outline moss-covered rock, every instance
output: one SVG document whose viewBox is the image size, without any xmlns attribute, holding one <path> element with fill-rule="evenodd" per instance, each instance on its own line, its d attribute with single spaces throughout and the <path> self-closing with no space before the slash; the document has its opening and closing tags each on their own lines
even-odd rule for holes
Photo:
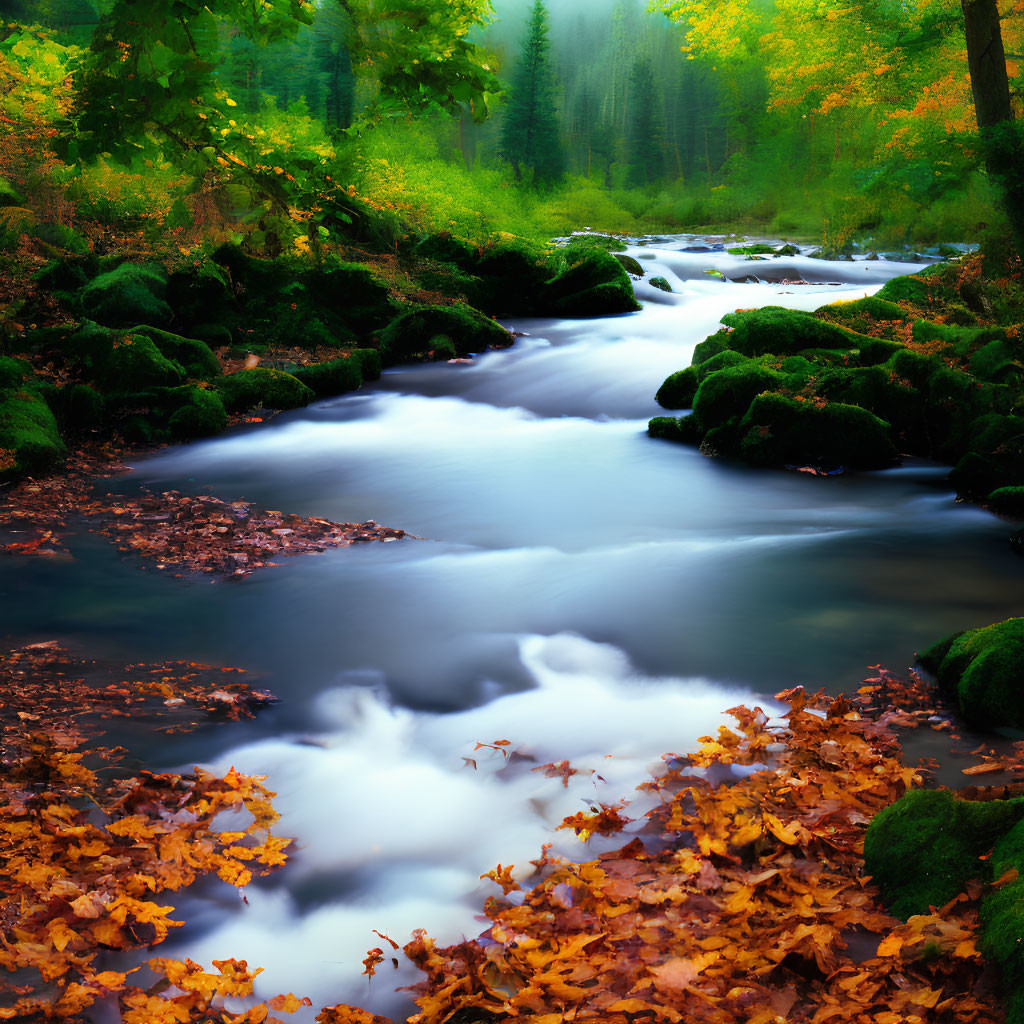
<svg viewBox="0 0 1024 1024">
<path fill-rule="evenodd" d="M 634 258 L 622 253 L 614 253 L 613 256 L 623 267 L 628 273 L 641 278 L 644 274 L 643 266 Z"/>
<path fill-rule="evenodd" d="M 863 469 L 883 468 L 894 464 L 899 457 L 893 442 L 889 424 L 858 406 L 835 403 L 819 406 L 811 402 L 802 402 L 774 392 L 755 397 L 739 425 L 739 454 L 750 464 L 768 466 L 807 463 Z"/>
<path fill-rule="evenodd" d="M 0 392 L 0 479 L 44 472 L 55 466 L 66 453 L 55 417 L 45 401 L 37 395 L 26 390 L 8 389 Z"/>
<path fill-rule="evenodd" d="M 143 334 L 103 327 L 87 321 L 68 338 L 64 350 L 88 381 L 106 391 L 117 392 L 133 392 L 152 387 L 168 387 L 183 383 L 187 375 L 181 364 L 167 358 L 150 338 Z"/>
<path fill-rule="evenodd" d="M 718 372 L 708 375 L 700 385 L 693 400 L 694 415 L 704 428 L 712 428 L 742 417 L 759 394 L 770 391 L 784 382 L 781 374 L 753 361 L 747 361 L 736 365 L 726 367 Z"/>
<path fill-rule="evenodd" d="M 674 292 L 671 285 L 665 277 L 659 275 L 649 279 L 649 284 L 661 290 L 670 293 Z"/>
<path fill-rule="evenodd" d="M 980 500 L 999 488 L 1016 485 L 1024 481 L 1024 417 L 994 413 L 987 413 L 971 421 L 964 433 L 963 445 L 972 449 L 957 461 L 950 478 L 959 493 Z"/>
<path fill-rule="evenodd" d="M 524 239 L 503 239 L 484 247 L 470 272 L 481 279 L 480 308 L 492 315 L 512 314 L 521 315 L 546 312 L 543 300 L 544 286 L 551 274 L 545 249 Z"/>
<path fill-rule="evenodd" d="M 663 407 L 669 409 L 686 409 L 691 407 L 697 389 L 702 381 L 711 374 L 727 367 L 747 362 L 747 357 L 730 350 L 725 350 L 705 361 L 673 374 L 666 379 L 656 396 L 656 401 Z"/>
<path fill-rule="evenodd" d="M 222 399 L 216 391 L 193 386 L 172 389 L 171 400 L 178 404 L 168 419 L 168 429 L 173 439 L 184 440 L 217 435 L 226 428 L 228 418 Z"/>
<path fill-rule="evenodd" d="M 912 316 L 896 303 L 882 299 L 876 295 L 848 301 L 840 301 L 826 305 L 816 310 L 816 315 L 833 322 L 855 332 L 863 334 L 878 328 L 879 324 L 896 323 L 906 323 Z"/>
<path fill-rule="evenodd" d="M 107 326 L 127 326 L 141 323 L 159 327 L 167 326 L 171 318 L 171 309 L 165 300 L 167 276 L 159 266 L 125 263 L 93 279 L 79 293 L 80 305 L 85 316 Z"/>
<path fill-rule="evenodd" d="M 382 370 L 382 363 L 379 351 L 367 348 L 353 349 L 350 353 L 351 358 L 358 360 L 363 381 L 375 381 L 380 378 Z"/>
<path fill-rule="evenodd" d="M 363 380 L 360 359 L 349 357 L 324 363 L 305 366 L 292 371 L 294 377 L 311 389 L 319 397 L 326 397 L 340 394 L 355 390 L 361 386 Z"/>
<path fill-rule="evenodd" d="M 167 281 L 166 300 L 173 310 L 176 323 L 188 328 L 205 323 L 216 322 L 218 318 L 229 315 L 234 305 L 234 295 L 228 271 L 213 259 L 205 258 L 193 264 L 174 271 Z"/>
<path fill-rule="evenodd" d="M 55 388 L 52 396 L 47 396 L 47 400 L 58 422 L 62 435 L 73 434 L 100 428 L 105 420 L 106 402 L 102 395 L 89 386 L 80 384 L 69 384 L 59 388 Z"/>
<path fill-rule="evenodd" d="M 444 339 L 450 343 L 452 352 L 459 356 L 484 351 L 490 347 L 507 347 L 512 340 L 508 332 L 493 320 L 471 307 L 457 305 L 424 307 L 404 313 L 394 318 L 380 335 L 380 350 L 383 363 L 391 364 L 440 350 L 448 357 Z"/>
<path fill-rule="evenodd" d="M 0 391 L 17 387 L 25 380 L 32 376 L 32 367 L 27 361 L 12 357 L 0 356 Z"/>
<path fill-rule="evenodd" d="M 986 504 L 996 513 L 1016 518 L 1024 518 L 1024 485 L 1018 485 L 999 488 L 990 493 L 986 500 Z"/>
<path fill-rule="evenodd" d="M 636 311 L 641 308 L 636 301 L 629 275 L 613 255 L 591 247 L 571 245 L 556 252 L 549 262 L 549 267 L 554 273 L 541 292 L 540 302 L 545 311 L 565 317 L 607 315 Z"/>
<path fill-rule="evenodd" d="M 58 294 L 62 297 L 70 299 L 72 294 L 82 288 L 89 282 L 90 260 L 70 256 L 50 260 L 46 265 L 33 274 L 33 280 L 41 289 Z"/>
<path fill-rule="evenodd" d="M 426 237 L 414 247 L 413 254 L 418 258 L 455 266 L 465 271 L 473 268 L 477 261 L 477 249 L 475 245 L 446 231 L 443 231 Z"/>
<path fill-rule="evenodd" d="M 131 329 L 130 334 L 135 337 L 142 336 L 152 341 L 164 356 L 180 365 L 190 379 L 203 380 L 218 376 L 222 373 L 220 364 L 208 345 L 202 340 L 182 337 L 150 326 L 141 325 Z"/>
<path fill-rule="evenodd" d="M 214 384 L 227 411 L 234 413 L 246 411 L 260 406 L 278 410 L 292 409 L 306 405 L 315 397 L 312 390 L 293 376 L 281 371 L 259 367 L 254 369 L 243 370 L 218 378 Z"/>
<path fill-rule="evenodd" d="M 732 255 L 776 255 L 776 249 L 771 245 L 763 243 L 755 243 L 746 245 L 728 248 L 726 251 Z"/>
<path fill-rule="evenodd" d="M 928 912 L 929 906 L 940 907 L 962 891 L 969 879 L 988 876 L 988 868 L 979 858 L 989 853 L 996 841 L 1024 817 L 1024 798 L 1003 801 L 977 802 L 960 800 L 947 790 L 915 790 L 877 814 L 868 828 L 864 845 L 865 870 L 879 886 L 885 901 L 895 915 L 903 919 Z"/>
<path fill-rule="evenodd" d="M 808 314 L 771 306 L 760 309 L 729 314 L 722 318 L 722 322 L 733 329 L 726 340 L 728 347 L 749 356 L 771 353 L 778 355 L 795 354 L 806 349 L 850 349 L 852 341 L 850 335 L 838 327 Z"/>
<path fill-rule="evenodd" d="M 14 206 L 15 207 L 21 207 L 25 205 L 25 200 L 12 183 L 6 178 L 0 175 L 0 207 Z"/>
<path fill-rule="evenodd" d="M 920 654 L 919 663 L 935 674 L 940 688 L 954 697 L 961 712 L 970 723 L 983 728 L 1005 726 L 1024 729 L 1024 618 L 1013 618 L 997 624 L 952 635 Z"/>
</svg>

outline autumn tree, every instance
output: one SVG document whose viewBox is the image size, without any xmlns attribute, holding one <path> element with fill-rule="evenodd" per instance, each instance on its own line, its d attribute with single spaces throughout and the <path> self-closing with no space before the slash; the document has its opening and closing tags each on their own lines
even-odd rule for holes
<svg viewBox="0 0 1024 1024">
<path fill-rule="evenodd" d="M 548 15 L 542 0 L 535 0 L 528 23 L 527 33 L 512 81 L 509 104 L 504 120 L 499 153 L 513 166 L 518 181 L 525 167 L 538 182 L 551 182 L 561 178 L 565 169 L 565 158 L 560 139 L 556 108 L 555 80 L 549 56 Z"/>
</svg>

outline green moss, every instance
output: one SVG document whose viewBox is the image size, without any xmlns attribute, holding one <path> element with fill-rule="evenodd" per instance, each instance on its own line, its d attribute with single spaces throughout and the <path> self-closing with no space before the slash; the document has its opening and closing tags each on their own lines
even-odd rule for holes
<svg viewBox="0 0 1024 1024">
<path fill-rule="evenodd" d="M 940 907 L 962 891 L 968 880 L 987 875 L 987 867 L 979 858 L 989 852 L 996 841 L 1024 817 L 1024 798 L 1003 801 L 975 802 L 956 799 L 948 790 L 914 790 L 877 814 L 868 828 L 864 846 L 865 870 L 881 888 L 884 900 L 896 916 L 905 919 L 915 914 L 927 913 L 930 906 Z"/>
<path fill-rule="evenodd" d="M 776 250 L 773 246 L 762 243 L 756 243 L 754 244 L 729 248 L 726 250 L 729 254 L 736 255 L 776 255 Z"/>
<path fill-rule="evenodd" d="M 450 264 L 465 270 L 473 267 L 477 259 L 476 246 L 464 239 L 454 236 L 450 232 L 444 231 L 426 237 L 414 247 L 413 252 L 416 257 L 441 263 Z"/>
<path fill-rule="evenodd" d="M 27 361 L 11 357 L 0 356 L 0 390 L 15 388 L 32 375 L 32 367 Z"/>
<path fill-rule="evenodd" d="M 641 308 L 636 301 L 629 275 L 616 258 L 609 253 L 589 247 L 574 244 L 557 251 L 549 261 L 549 268 L 554 275 L 541 290 L 540 303 L 544 310 L 562 316 L 585 316 L 608 315 L 635 311 Z"/>
<path fill-rule="evenodd" d="M 863 366 L 869 366 L 883 363 L 890 359 L 895 353 L 902 350 L 902 345 L 879 338 L 858 337 L 854 342 L 858 355 L 857 361 Z"/>
<path fill-rule="evenodd" d="M 920 656 L 921 663 L 935 673 L 940 687 L 952 695 L 965 718 L 972 724 L 982 728 L 1005 726 L 1024 729 L 1024 618 L 1015 618 L 983 628 L 965 631 L 943 641 Z"/>
<path fill-rule="evenodd" d="M 220 364 L 207 344 L 201 340 L 186 338 L 147 326 L 139 326 L 132 329 L 130 333 L 135 337 L 144 336 L 151 340 L 164 356 L 180 365 L 190 379 L 206 379 L 218 376 L 222 373 Z"/>
<path fill-rule="evenodd" d="M 894 303 L 907 302 L 915 306 L 927 305 L 929 295 L 928 284 L 918 275 L 908 275 L 890 279 L 876 294 L 875 298 Z"/>
<path fill-rule="evenodd" d="M 435 338 L 448 338 L 456 354 L 462 356 L 484 351 L 490 347 L 507 347 L 511 340 L 509 333 L 493 320 L 471 307 L 463 305 L 424 307 L 398 315 L 383 331 L 380 338 L 381 359 L 387 364 L 399 362 L 437 349 Z"/>
<path fill-rule="evenodd" d="M 1023 352 L 1020 342 L 1015 339 L 1000 338 L 990 341 L 977 350 L 970 359 L 970 369 L 972 374 L 994 383 L 1009 384 L 1019 391 L 1024 373 Z"/>
<path fill-rule="evenodd" d="M 722 322 L 733 329 L 727 340 L 728 347 L 750 356 L 771 353 L 779 355 L 795 354 L 806 349 L 835 349 L 848 350 L 851 346 L 851 336 L 838 327 L 817 319 L 808 314 L 770 306 L 762 309 L 729 314 L 722 318 Z"/>
<path fill-rule="evenodd" d="M 349 353 L 351 358 L 358 360 L 363 381 L 376 381 L 381 377 L 382 365 L 380 354 L 377 350 L 366 348 L 354 349 Z"/>
<path fill-rule="evenodd" d="M 969 443 L 972 450 L 958 460 L 950 478 L 959 494 L 979 499 L 1002 487 L 1018 485 L 1024 478 L 1024 417 L 988 413 L 972 421 L 966 430 L 965 448 Z"/>
<path fill-rule="evenodd" d="M 731 419 L 742 417 L 756 397 L 763 392 L 772 390 L 783 382 L 783 376 L 751 360 L 708 375 L 700 385 L 693 400 L 694 413 L 701 425 L 710 428 L 723 424 Z"/>
<path fill-rule="evenodd" d="M 680 440 L 679 420 L 674 417 L 659 416 L 651 419 L 648 425 L 648 433 L 650 437 L 674 440 Z"/>
<path fill-rule="evenodd" d="M 481 308 L 487 312 L 496 315 L 505 313 L 521 315 L 544 312 L 542 301 L 544 286 L 551 274 L 544 249 L 522 238 L 493 243 L 483 249 L 471 272 L 483 280 Z"/>
<path fill-rule="evenodd" d="M 171 399 L 177 406 L 169 417 L 167 425 L 171 436 L 177 440 L 183 440 L 216 435 L 226 428 L 228 417 L 223 403 L 217 391 L 191 386 L 171 389 Z"/>
<path fill-rule="evenodd" d="M 350 357 L 336 360 L 330 362 L 302 367 L 293 371 L 293 376 L 314 391 L 318 398 L 341 394 L 359 388 L 363 381 L 361 370 L 360 359 Z"/>
<path fill-rule="evenodd" d="M 986 504 L 994 511 L 1000 514 L 1017 518 L 1024 518 L 1024 486 L 1017 485 L 999 488 L 990 493 L 986 500 Z"/>
<path fill-rule="evenodd" d="M 850 330 L 863 334 L 877 327 L 878 323 L 893 322 L 907 322 L 911 317 L 903 308 L 894 303 L 874 296 L 854 300 L 836 302 L 821 307 L 815 311 L 815 315 L 833 321 Z"/>
<path fill-rule="evenodd" d="M 235 303 L 228 271 L 212 259 L 207 258 L 173 272 L 167 281 L 166 300 L 173 310 L 177 321 L 190 327 L 217 319 Z"/>
<path fill-rule="evenodd" d="M 656 276 L 649 279 L 649 284 L 661 290 L 669 293 L 673 292 L 671 285 L 665 277 L 661 276 Z"/>
<path fill-rule="evenodd" d="M 0 393 L 0 479 L 45 472 L 57 464 L 65 452 L 55 417 L 46 403 L 39 396 L 26 391 L 7 390 Z"/>
<path fill-rule="evenodd" d="M 760 394 L 754 399 L 739 425 L 740 438 L 739 454 L 751 464 L 768 466 L 809 463 L 865 469 L 886 467 L 897 462 L 898 453 L 893 443 L 889 424 L 862 408 L 840 403 L 829 403 L 821 408 L 810 402 L 800 402 L 779 394 Z"/>
<path fill-rule="evenodd" d="M 173 386 L 183 382 L 186 375 L 180 364 L 165 357 L 151 339 L 142 334 L 135 334 L 86 322 L 66 341 L 65 350 L 88 380 L 107 391 L 132 392 L 155 386 Z"/>
<path fill-rule="evenodd" d="M 90 277 L 87 271 L 88 261 L 74 257 L 64 257 L 52 260 L 33 275 L 33 281 L 43 290 L 67 295 L 78 290 L 86 285 Z"/>
<path fill-rule="evenodd" d="M 171 310 L 165 299 L 167 279 L 161 267 L 124 263 L 113 270 L 98 276 L 78 292 L 83 313 L 91 319 L 108 326 L 127 326 L 141 323 L 161 327 L 171 320 Z"/>
<path fill-rule="evenodd" d="M 13 206 L 22 208 L 25 204 L 25 200 L 7 178 L 0 176 L 0 207 Z"/>
<path fill-rule="evenodd" d="M 686 409 L 690 408 L 699 383 L 696 368 L 692 366 L 672 374 L 663 382 L 655 397 L 658 404 L 667 409 Z"/>
<path fill-rule="evenodd" d="M 614 253 L 614 257 L 623 267 L 628 273 L 641 277 L 645 274 L 642 265 L 634 258 L 622 253 Z"/>
<path fill-rule="evenodd" d="M 707 338 L 696 345 L 692 359 L 692 365 L 698 365 L 729 349 L 728 341 L 729 333 L 723 330 Z"/>
<path fill-rule="evenodd" d="M 103 396 L 92 388 L 82 384 L 70 384 L 56 390 L 49 402 L 63 433 L 76 433 L 96 429 L 104 423 L 106 404 Z"/>
<path fill-rule="evenodd" d="M 228 412 L 238 413 L 261 406 L 279 410 L 296 408 L 308 404 L 314 397 L 314 392 L 295 377 L 281 371 L 261 367 L 240 371 L 217 379 L 215 386 Z"/>
</svg>

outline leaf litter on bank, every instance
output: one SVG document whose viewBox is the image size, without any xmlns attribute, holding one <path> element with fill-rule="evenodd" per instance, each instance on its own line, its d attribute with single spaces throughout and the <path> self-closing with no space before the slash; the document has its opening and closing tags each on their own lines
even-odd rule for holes
<svg viewBox="0 0 1024 1024">
<path fill-rule="evenodd" d="M 88 531 L 109 537 L 120 551 L 142 557 L 160 568 L 235 577 L 247 576 L 257 569 L 275 564 L 275 557 L 319 552 L 360 543 L 396 541 L 412 535 L 373 522 L 339 523 L 323 518 L 264 511 L 247 501 L 229 502 L 209 495 L 189 496 L 176 491 L 145 492 L 135 497 L 113 494 L 93 495 L 95 481 L 127 471 L 125 460 L 139 453 L 114 446 L 90 446 L 77 451 L 65 471 L 44 478 L 23 480 L 0 499 L 0 530 L 8 542 L 0 542 L 0 555 L 66 556 L 63 538 L 76 518 L 82 518 Z"/>
</svg>

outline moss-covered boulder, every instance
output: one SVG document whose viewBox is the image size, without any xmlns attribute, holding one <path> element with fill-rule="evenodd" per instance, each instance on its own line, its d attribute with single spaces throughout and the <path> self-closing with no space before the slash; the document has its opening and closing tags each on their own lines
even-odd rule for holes
<svg viewBox="0 0 1024 1024">
<path fill-rule="evenodd" d="M 911 319 L 911 315 L 896 303 L 884 300 L 875 295 L 854 300 L 834 302 L 816 310 L 816 315 L 855 332 L 863 334 L 878 329 L 880 325 L 893 325 L 902 324 Z"/>
<path fill-rule="evenodd" d="M 644 272 L 642 265 L 634 258 L 622 253 L 614 253 L 613 256 L 623 267 L 628 273 L 643 278 Z"/>
<path fill-rule="evenodd" d="M 140 325 L 131 329 L 130 334 L 135 337 L 142 336 L 152 341 L 164 356 L 180 365 L 190 379 L 203 380 L 218 376 L 222 373 L 220 364 L 208 345 L 202 340 L 187 338 L 145 325 Z"/>
<path fill-rule="evenodd" d="M 188 440 L 218 434 L 226 427 L 228 417 L 219 393 L 210 387 L 186 385 L 172 388 L 151 388 L 136 392 L 110 396 L 107 400 L 107 419 L 128 441 L 147 443 Z"/>
<path fill-rule="evenodd" d="M 747 357 L 730 350 L 726 350 L 705 361 L 670 375 L 662 385 L 656 395 L 656 401 L 665 409 L 685 409 L 690 408 L 700 383 L 710 374 L 726 368 L 748 362 Z"/>
<path fill-rule="evenodd" d="M 808 314 L 771 306 L 760 309 L 730 314 L 723 317 L 722 322 L 733 329 L 726 340 L 729 348 L 750 356 L 771 353 L 779 355 L 794 354 L 806 349 L 851 349 L 852 337 L 840 328 Z"/>
<path fill-rule="evenodd" d="M 482 280 L 479 308 L 492 315 L 512 314 L 521 315 L 545 312 L 542 299 L 544 286 L 551 274 L 545 250 L 534 243 L 519 238 L 506 238 L 484 246 L 470 272 Z"/>
<path fill-rule="evenodd" d="M 742 417 L 759 394 L 773 390 L 784 382 L 783 375 L 755 361 L 745 361 L 739 364 L 726 367 L 716 373 L 709 374 L 698 388 L 693 401 L 694 414 L 703 427 L 708 428 L 726 424 L 730 420 Z"/>
<path fill-rule="evenodd" d="M 171 399 L 177 405 L 167 420 L 170 436 L 178 441 L 217 435 L 226 428 L 228 418 L 222 399 L 216 391 L 193 386 L 172 389 Z"/>
<path fill-rule="evenodd" d="M 424 237 L 413 249 L 413 253 L 417 258 L 455 266 L 464 271 L 472 269 L 477 261 L 477 247 L 470 242 L 445 231 Z"/>
<path fill-rule="evenodd" d="M 649 284 L 658 289 L 669 293 L 673 292 L 671 285 L 665 277 L 659 275 L 649 279 Z"/>
<path fill-rule="evenodd" d="M 378 350 L 366 348 L 352 349 L 349 357 L 358 360 L 363 381 L 375 381 L 380 378 L 382 370 L 382 360 Z"/>
<path fill-rule="evenodd" d="M 974 419 L 963 432 L 962 446 L 971 449 L 956 464 L 950 478 L 959 493 L 980 500 L 1000 488 L 1017 485 L 1024 481 L 1024 417 L 994 413 L 987 413 Z"/>
<path fill-rule="evenodd" d="M 635 311 L 641 308 L 636 301 L 628 273 L 612 254 L 588 246 L 570 245 L 556 252 L 548 264 L 554 275 L 543 288 L 540 301 L 545 311 L 565 317 L 608 315 Z"/>
<path fill-rule="evenodd" d="M 227 411 L 237 414 L 260 406 L 281 411 L 307 405 L 315 396 L 312 390 L 293 376 L 282 371 L 259 367 L 254 369 L 243 370 L 218 378 L 214 384 Z"/>
<path fill-rule="evenodd" d="M 50 260 L 45 266 L 33 274 L 33 281 L 43 290 L 57 294 L 68 301 L 72 300 L 72 295 L 88 283 L 93 261 L 73 256 L 67 256 Z"/>
<path fill-rule="evenodd" d="M 854 405 L 828 403 L 822 406 L 772 392 L 755 397 L 739 425 L 739 454 L 753 465 L 772 466 L 806 463 L 862 469 L 882 468 L 893 465 L 899 457 L 892 440 L 890 425 L 866 410 Z"/>
<path fill-rule="evenodd" d="M 0 391 L 15 388 L 32 375 L 32 367 L 27 361 L 12 357 L 0 356 Z"/>
<path fill-rule="evenodd" d="M 167 326 L 173 313 L 165 298 L 167 283 L 166 273 L 159 266 L 124 263 L 115 269 L 97 276 L 79 291 L 79 302 L 85 316 L 107 326 L 127 326 L 141 323 L 159 327 Z"/>
<path fill-rule="evenodd" d="M 952 696 L 964 717 L 972 724 L 984 728 L 999 727 L 1024 728 L 1024 618 L 1014 618 L 996 624 L 951 635 L 920 654 L 919 661 L 925 668 L 934 673 L 941 688 Z"/>
<path fill-rule="evenodd" d="M 960 800 L 947 790 L 916 790 L 879 812 L 872 821 L 866 835 L 864 848 L 865 870 L 879 886 L 885 901 L 895 915 L 903 919 L 928 912 L 930 906 L 940 907 L 962 891 L 969 879 L 989 876 L 988 866 L 979 859 L 991 851 L 995 842 L 1024 817 L 1024 798 L 1000 801 L 980 802 Z"/>
<path fill-rule="evenodd" d="M 47 402 L 56 417 L 62 436 L 80 433 L 100 428 L 105 421 L 106 402 L 103 396 L 94 389 L 86 385 L 74 383 L 55 388 L 46 397 Z"/>
<path fill-rule="evenodd" d="M 293 376 L 307 386 L 319 397 L 325 397 L 342 394 L 359 388 L 363 380 L 360 359 L 350 357 L 298 368 L 292 371 Z"/>
<path fill-rule="evenodd" d="M 211 258 L 206 258 L 176 270 L 168 277 L 165 299 L 173 310 L 176 324 L 188 328 L 230 317 L 235 298 L 228 270 Z"/>
<path fill-rule="evenodd" d="M 380 337 L 380 351 L 383 362 L 387 365 L 435 352 L 449 358 L 451 353 L 461 356 L 484 351 L 491 347 L 507 347 L 512 341 L 511 335 L 497 323 L 477 310 L 465 305 L 423 307 L 399 315 L 385 328 Z"/>
<path fill-rule="evenodd" d="M 990 493 L 986 499 L 986 503 L 995 513 L 1015 518 L 1024 518 L 1024 485 L 1018 485 L 999 488 Z"/>
<path fill-rule="evenodd" d="M 30 391 L 12 388 L 0 391 L 0 479 L 44 472 L 55 466 L 66 453 L 55 418 L 45 400 Z"/>
<path fill-rule="evenodd" d="M 94 323 L 86 322 L 69 336 L 63 346 L 67 356 L 88 381 L 106 391 L 117 392 L 133 392 L 152 387 L 168 387 L 183 383 L 187 375 L 180 363 L 166 357 L 152 340 L 144 334 L 104 327 Z"/>
</svg>

